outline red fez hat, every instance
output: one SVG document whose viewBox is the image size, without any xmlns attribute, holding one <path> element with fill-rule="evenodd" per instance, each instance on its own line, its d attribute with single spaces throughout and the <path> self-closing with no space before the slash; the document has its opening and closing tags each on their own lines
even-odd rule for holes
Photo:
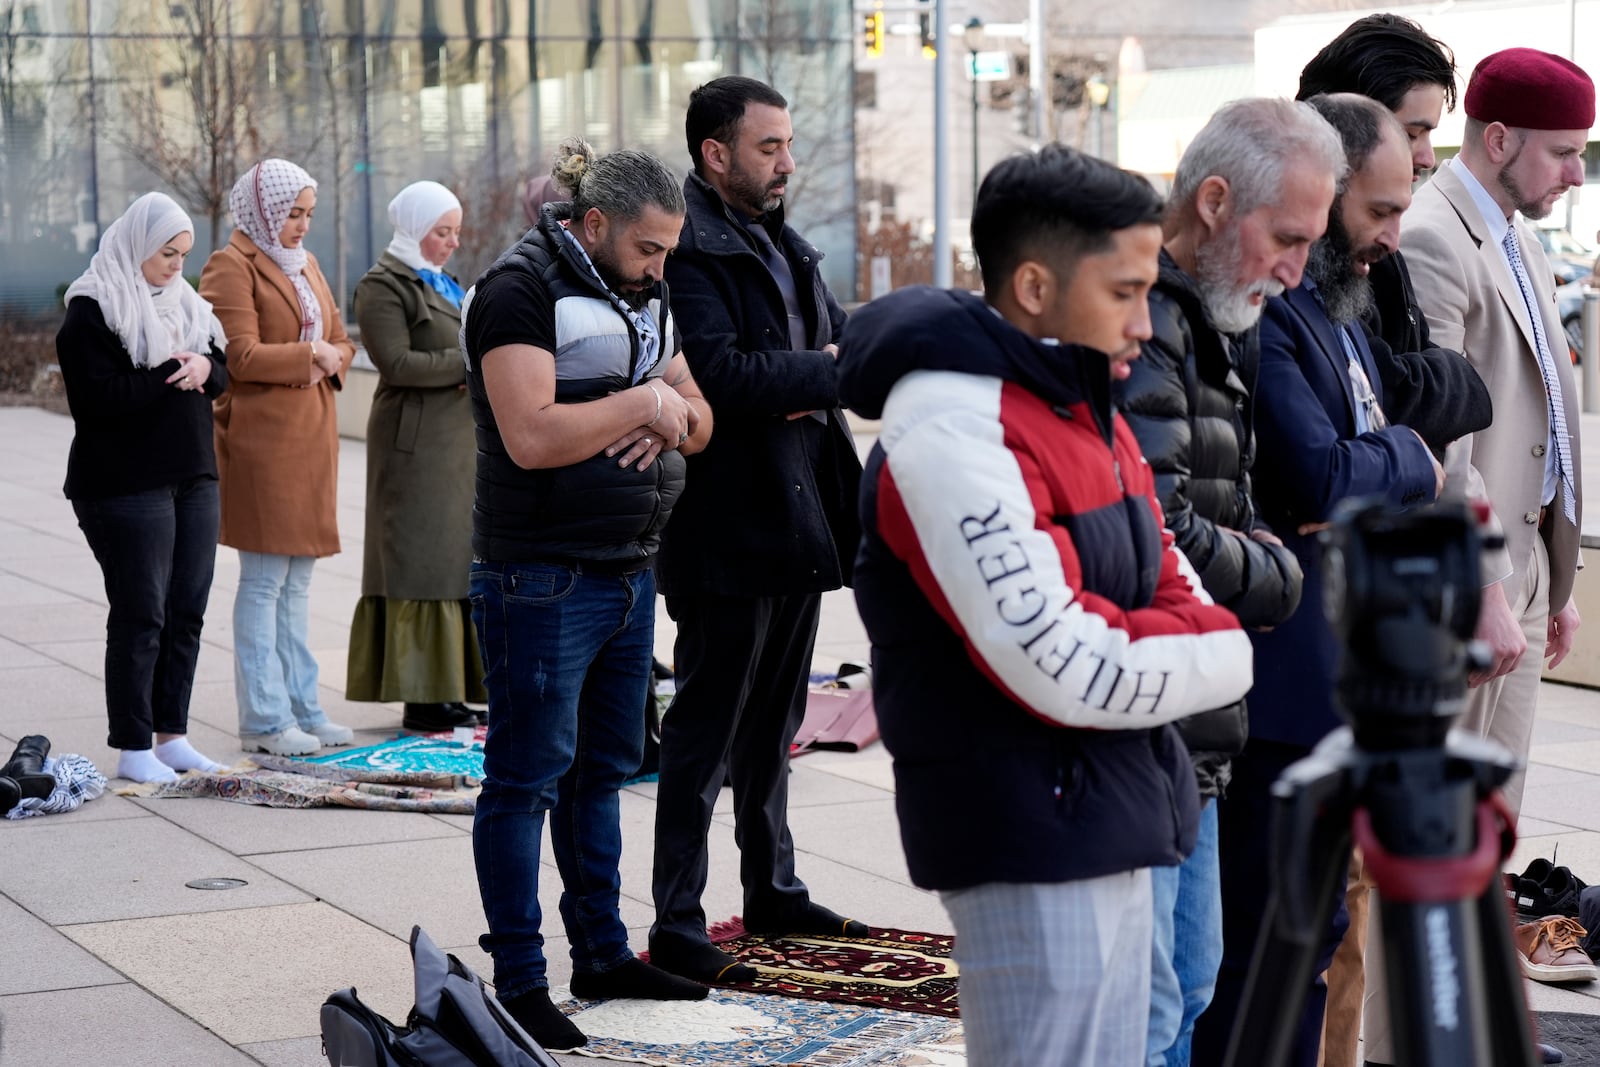
<svg viewBox="0 0 1600 1067">
<path fill-rule="evenodd" d="M 1515 47 L 1486 56 L 1472 72 L 1464 101 L 1467 116 L 1486 123 L 1498 122 L 1510 127 L 1541 130 L 1587 130 L 1595 123 L 1596 97 L 1593 81 L 1579 66 L 1564 57 L 1530 48 Z"/>
</svg>

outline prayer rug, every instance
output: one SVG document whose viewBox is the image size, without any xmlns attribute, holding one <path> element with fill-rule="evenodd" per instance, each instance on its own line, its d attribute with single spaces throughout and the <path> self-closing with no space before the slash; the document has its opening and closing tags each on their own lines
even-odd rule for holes
<svg viewBox="0 0 1600 1067">
<path fill-rule="evenodd" d="M 919 1014 L 714 989 L 704 1001 L 568 1000 L 559 1006 L 588 1037 L 588 1043 L 575 1052 L 587 1057 L 675 1067 L 743 1067 L 747 1065 L 783 1065 L 793 1067 L 960 1067 L 966 1062 L 960 1022 Z"/>
<path fill-rule="evenodd" d="M 212 797 L 241 803 L 284 808 L 341 807 L 451 814 L 474 814 L 478 782 L 458 775 L 420 771 L 378 771 L 315 764 L 305 761 L 258 754 L 220 772 L 189 771 L 171 783 L 148 783 L 119 790 L 119 794 L 155 798 Z"/>
<path fill-rule="evenodd" d="M 459 776 L 478 782 L 483 778 L 483 739 L 487 728 L 480 726 L 476 728 L 474 742 L 468 745 L 455 742 L 449 732 L 430 735 L 404 736 L 359 748 L 340 750 L 303 761 L 319 765 L 383 773 L 411 773 L 418 772 Z"/>
<path fill-rule="evenodd" d="M 710 928 L 711 939 L 718 947 L 757 969 L 761 976 L 755 981 L 727 987 L 773 995 L 839 1002 L 953 1018 L 958 1018 L 958 968 L 951 955 L 955 936 L 875 927 L 863 938 L 829 935 L 772 937 L 747 933 L 738 917 Z"/>
</svg>

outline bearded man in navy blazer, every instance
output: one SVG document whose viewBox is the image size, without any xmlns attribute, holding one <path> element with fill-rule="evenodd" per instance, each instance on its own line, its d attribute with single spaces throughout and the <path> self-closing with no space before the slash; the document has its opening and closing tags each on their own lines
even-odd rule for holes
<svg viewBox="0 0 1600 1067">
<path fill-rule="evenodd" d="M 1250 697 L 1249 741 L 1234 763 L 1233 781 L 1219 808 L 1225 956 L 1213 1004 L 1195 1028 L 1194 1062 L 1221 1062 L 1266 902 L 1271 783 L 1339 724 L 1332 698 L 1340 649 L 1324 615 L 1320 555 L 1315 532 L 1344 498 L 1368 496 L 1402 507 L 1431 503 L 1443 488 L 1444 470 L 1423 438 L 1410 427 L 1392 424 L 1384 414 L 1382 381 L 1374 354 L 1388 355 L 1382 341 L 1361 326 L 1371 300 L 1370 267 L 1399 248 L 1400 217 L 1411 201 L 1412 168 L 1406 132 L 1388 109 L 1366 97 L 1336 93 L 1307 101 L 1338 131 L 1348 160 L 1323 238 L 1312 246 L 1301 285 L 1269 300 L 1262 316 L 1256 410 L 1257 456 L 1255 495 L 1262 516 L 1297 556 L 1305 576 L 1301 606 L 1287 624 L 1253 635 L 1257 676 Z M 1319 976 L 1308 994 L 1290 1062 L 1315 1067 L 1327 990 Z M 1314 974 L 1321 976 L 1344 934 L 1343 885 L 1335 918 Z"/>
</svg>

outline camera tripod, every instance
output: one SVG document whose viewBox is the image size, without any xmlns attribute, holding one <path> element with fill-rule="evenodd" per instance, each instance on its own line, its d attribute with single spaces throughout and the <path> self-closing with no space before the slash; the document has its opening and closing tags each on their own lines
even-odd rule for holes
<svg viewBox="0 0 1600 1067">
<path fill-rule="evenodd" d="M 1307 758 L 1292 765 L 1274 786 L 1273 885 L 1225 1063 L 1276 1066 L 1286 1057 L 1338 895 L 1344 892 L 1352 835 L 1377 886 L 1397 1063 L 1412 1067 L 1521 1067 L 1538 1063 L 1498 868 L 1514 843 L 1511 820 L 1496 790 L 1515 769 L 1509 753 L 1492 743 L 1457 731 L 1436 747 L 1371 751 L 1361 747 L 1348 727 L 1333 732 Z"/>
<path fill-rule="evenodd" d="M 1517 768 L 1511 754 L 1495 743 L 1449 728 L 1465 700 L 1467 671 L 1487 664 L 1483 650 L 1470 642 L 1480 607 L 1479 550 L 1504 543 L 1478 534 L 1487 509 L 1444 503 L 1408 512 L 1350 500 L 1322 536 L 1325 611 L 1346 650 L 1337 683 L 1339 709 L 1349 724 L 1332 732 L 1305 758 L 1289 766 L 1273 787 L 1271 890 L 1225 1061 L 1231 1067 L 1278 1067 L 1288 1053 L 1336 903 L 1345 890 L 1352 837 L 1377 887 L 1396 1063 L 1408 1067 L 1531 1067 L 1538 1062 L 1499 869 L 1515 843 L 1513 821 L 1497 790 Z"/>
</svg>

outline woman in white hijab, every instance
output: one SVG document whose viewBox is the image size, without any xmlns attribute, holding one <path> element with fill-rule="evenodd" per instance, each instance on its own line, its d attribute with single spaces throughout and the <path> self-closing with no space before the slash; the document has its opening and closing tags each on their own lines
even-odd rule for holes
<svg viewBox="0 0 1600 1067">
<path fill-rule="evenodd" d="M 423 181 L 406 186 L 388 206 L 394 236 L 386 251 L 355 288 L 355 309 L 363 344 L 381 375 L 368 420 L 366 529 L 362 589 L 351 627 L 346 695 L 350 700 L 404 702 L 403 729 L 430 733 L 478 721 L 465 701 L 486 701 L 476 632 L 471 622 L 468 595 L 476 444 L 459 343 L 461 286 L 443 267 L 459 243 L 462 212 L 458 199 L 440 183 Z"/>
<path fill-rule="evenodd" d="M 183 261 L 193 245 L 194 225 L 180 206 L 162 193 L 142 195 L 105 231 L 87 270 L 66 291 L 66 317 L 55 342 L 75 429 L 64 489 L 103 573 L 109 607 L 104 675 L 110 746 L 120 751 L 116 776 L 139 782 L 170 781 L 184 770 L 221 770 L 221 766 L 194 749 L 187 738 L 188 712 L 204 616 L 213 575 L 218 526 L 218 496 L 211 402 L 228 387 L 223 330 L 211 307 L 182 276 Z"/>
<path fill-rule="evenodd" d="M 236 228 L 226 246 L 211 256 L 201 275 L 200 292 L 212 301 L 227 331 L 231 389 L 216 405 L 217 453 L 221 482 L 221 543 L 239 550 L 240 576 L 233 614 L 236 694 L 240 737 L 246 750 L 293 756 L 352 741 L 351 729 L 328 720 L 318 696 L 318 665 L 308 646 L 310 578 L 315 560 L 340 551 L 336 513 L 338 442 L 335 397 L 354 352 L 334 298 L 312 254 L 303 247 L 316 204 L 316 183 L 302 168 L 284 159 L 267 159 L 249 169 L 231 190 L 230 208 Z"/>
</svg>

